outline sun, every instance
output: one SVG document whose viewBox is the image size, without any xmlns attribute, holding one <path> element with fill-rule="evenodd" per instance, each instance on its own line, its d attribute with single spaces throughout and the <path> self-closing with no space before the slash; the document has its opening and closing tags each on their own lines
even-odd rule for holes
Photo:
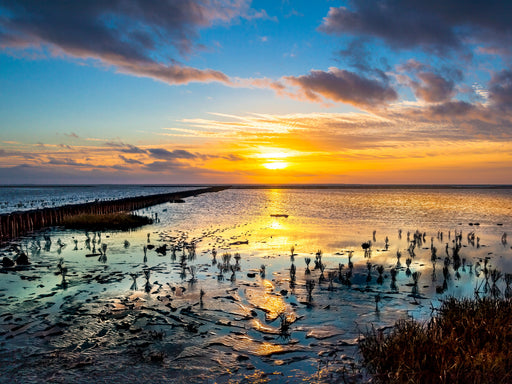
<svg viewBox="0 0 512 384">
<path fill-rule="evenodd" d="M 270 161 L 272 162 L 265 163 L 262 165 L 266 168 L 272 170 L 278 170 L 286 168 L 288 165 L 289 164 L 283 161 Z"/>
<path fill-rule="evenodd" d="M 290 154 L 281 149 L 275 148 L 265 148 L 259 153 L 254 156 L 257 158 L 261 158 L 265 162 L 261 163 L 262 168 L 263 167 L 270 170 L 281 170 L 287 168 L 290 164 L 286 161 Z"/>
</svg>

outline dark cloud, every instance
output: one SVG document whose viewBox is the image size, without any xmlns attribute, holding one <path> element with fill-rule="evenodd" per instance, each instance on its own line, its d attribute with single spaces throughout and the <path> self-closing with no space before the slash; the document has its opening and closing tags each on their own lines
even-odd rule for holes
<svg viewBox="0 0 512 384">
<path fill-rule="evenodd" d="M 175 161 L 173 160 L 168 160 L 166 161 L 155 161 L 144 165 L 143 168 L 148 171 L 153 172 L 171 171 L 183 167 L 183 164 Z"/>
<path fill-rule="evenodd" d="M 157 159 L 169 160 L 184 159 L 193 159 L 199 157 L 192 153 L 185 150 L 177 150 L 169 151 L 163 148 L 152 148 L 148 149 L 148 153 L 153 157 Z"/>
<path fill-rule="evenodd" d="M 134 159 L 127 158 L 122 155 L 119 155 L 119 158 L 125 162 L 125 163 L 130 164 L 144 164 L 141 161 Z"/>
<path fill-rule="evenodd" d="M 363 77 L 353 72 L 336 68 L 330 68 L 329 71 L 312 70 L 309 74 L 296 77 L 292 76 L 283 78 L 292 85 L 298 87 L 301 98 L 311 101 L 322 101 L 322 97 L 329 100 L 351 104 L 357 106 L 365 106 L 367 107 L 380 105 L 397 99 L 397 93 L 390 85 L 385 82 L 369 78 Z"/>
<path fill-rule="evenodd" d="M 512 71 L 508 70 L 503 70 L 493 75 L 489 84 L 489 99 L 495 107 L 501 110 L 512 111 Z"/>
<path fill-rule="evenodd" d="M 244 158 L 238 155 L 234 154 L 228 154 L 230 155 L 225 155 L 220 157 L 229 161 L 243 161 L 244 159 Z"/>
<path fill-rule="evenodd" d="M 131 168 L 120 165 L 112 165 L 114 166 L 110 166 L 109 168 L 122 171 L 129 171 L 130 169 Z"/>
<path fill-rule="evenodd" d="M 477 112 L 478 108 L 474 105 L 470 103 L 462 101 L 447 101 L 449 102 L 442 103 L 432 106 L 430 106 L 427 110 L 432 116 L 437 117 L 452 118 L 468 116 L 474 112 Z"/>
<path fill-rule="evenodd" d="M 119 142 L 107 142 L 104 144 L 110 147 L 117 148 L 118 148 L 120 152 L 131 154 L 143 154 L 147 153 L 147 151 L 136 146 L 130 144 L 126 144 Z"/>
<path fill-rule="evenodd" d="M 80 167 L 89 166 L 91 166 L 89 164 L 81 163 L 79 163 L 72 159 L 67 158 L 65 159 L 58 159 L 51 157 L 49 157 L 47 164 L 56 165 L 76 166 Z"/>
<path fill-rule="evenodd" d="M 416 97 L 428 102 L 442 102 L 451 99 L 455 94 L 455 85 L 453 81 L 446 79 L 441 76 L 431 72 L 421 72 L 417 75 L 421 82 L 410 82 Z"/>
<path fill-rule="evenodd" d="M 430 69 L 430 67 L 414 59 L 410 59 L 403 63 L 399 65 L 398 65 L 397 69 L 401 72 L 411 72 L 415 73 L 421 71 L 426 71 Z"/>
<path fill-rule="evenodd" d="M 368 46 L 368 39 L 356 38 L 348 42 L 347 46 L 339 51 L 338 52 L 344 62 L 353 68 L 360 72 L 373 74 L 379 76 L 384 81 L 388 81 L 387 76 L 384 71 L 390 70 L 390 68 L 386 58 L 377 56 L 371 50 Z"/>
<path fill-rule="evenodd" d="M 456 96 L 457 92 L 457 84 L 463 80 L 464 77 L 461 69 L 445 66 L 435 69 L 429 65 L 425 64 L 413 59 L 411 59 L 406 62 L 401 64 L 396 67 L 399 73 L 397 77 L 403 84 L 411 87 L 414 93 L 417 98 L 427 102 L 434 103 L 444 102 L 449 100 Z"/>
<path fill-rule="evenodd" d="M 113 66 L 120 72 L 147 77 L 173 84 L 195 81 L 207 82 L 211 81 L 230 82 L 227 76 L 218 71 L 197 69 L 181 65 L 175 58 L 185 55 L 194 49 L 199 29 L 210 26 L 216 22 L 228 22 L 238 17 L 253 18 L 269 18 L 265 12 L 257 12 L 251 9 L 249 0 L 173 0 L 161 1 L 123 0 L 53 1 L 22 0 L 18 1 L 3 1 L 0 5 L 3 15 L 0 19 L 0 47 L 24 49 L 28 47 L 48 47 L 52 54 L 64 54 L 81 59 L 97 59 L 107 66 Z"/>
<path fill-rule="evenodd" d="M 443 53 L 448 53 L 450 49 L 458 49 L 463 47 L 467 40 L 467 36 L 471 36 L 481 42 L 495 44 L 497 40 L 502 46 L 512 40 L 512 24 L 509 19 L 512 12 L 512 3 L 500 0 L 457 0 L 453 1 L 437 0 L 353 0 L 348 2 L 349 7 L 331 7 L 320 28 L 324 32 L 343 35 L 349 34 L 355 36 L 381 39 L 393 47 L 402 48 L 414 48 L 418 46 Z"/>
<path fill-rule="evenodd" d="M 73 139 L 78 139 L 80 138 L 79 135 L 75 134 L 77 133 L 72 132 L 70 133 L 64 133 L 64 136 L 66 136 Z"/>
</svg>

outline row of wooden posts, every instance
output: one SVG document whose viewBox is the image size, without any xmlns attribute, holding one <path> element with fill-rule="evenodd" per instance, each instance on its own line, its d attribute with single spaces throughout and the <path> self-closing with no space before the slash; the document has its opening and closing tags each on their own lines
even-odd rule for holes
<svg viewBox="0 0 512 384">
<path fill-rule="evenodd" d="M 187 197 L 194 196 L 205 193 L 218 192 L 228 187 L 209 187 L 178 192 L 132 197 L 109 201 L 99 201 L 87 203 L 66 205 L 58 207 L 15 212 L 6 214 L 0 214 L 0 242 L 11 240 L 24 235 L 33 231 L 48 227 L 61 225 L 64 219 L 74 215 L 85 214 L 106 214 L 132 211 L 141 209 L 171 201 L 179 200 Z"/>
</svg>

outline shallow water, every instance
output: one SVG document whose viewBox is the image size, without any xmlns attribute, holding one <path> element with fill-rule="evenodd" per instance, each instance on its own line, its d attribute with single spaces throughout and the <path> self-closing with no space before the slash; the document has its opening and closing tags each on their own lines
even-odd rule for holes
<svg viewBox="0 0 512 384">
<path fill-rule="evenodd" d="M 124 185 L 71 185 L 69 186 L 0 186 L 0 213 L 7 213 L 15 211 L 24 211 L 35 209 L 60 206 L 68 204 L 74 204 L 91 202 L 96 201 L 105 201 L 130 197 L 163 193 L 170 193 L 190 189 L 190 187 L 168 186 L 146 186 Z"/>
<path fill-rule="evenodd" d="M 512 189 L 367 190 L 270 189 L 266 190 L 238 189 L 191 197 L 182 204 L 164 204 L 139 212 L 158 217 L 158 223 L 130 232 L 106 232 L 87 241 L 85 232 L 54 229 L 45 233 L 53 240 L 47 251 L 41 233 L 20 241 L 32 264 L 24 269 L 4 269 L 0 275 L 0 329 L 2 372 L 8 377 L 31 381 L 77 381 L 129 379 L 136 383 L 151 380 L 206 382 L 303 382 L 331 382 L 348 376 L 362 382 L 367 378 L 358 371 L 357 337 L 369 327 L 390 327 L 397 319 L 409 316 L 424 320 L 446 295 L 473 297 L 476 289 L 481 296 L 491 294 L 492 280 L 486 286 L 484 269 L 512 273 L 511 242 L 502 242 L 502 234 L 512 232 Z M 455 271 L 453 260 L 455 232 L 462 232 L 460 254 L 461 266 Z M 144 258 L 143 246 L 168 244 L 165 256 L 150 248 Z M 60 257 L 67 268 L 66 285 L 56 273 Z M 422 235 L 411 256 L 408 248 L 416 230 Z M 350 287 L 344 284 L 351 252 L 353 267 Z M 502 276 L 497 282 L 494 293 L 505 295 L 506 285 Z M 323 273 L 314 267 L 317 250 L 322 250 Z M 85 255 L 97 252 L 106 243 L 106 260 Z M 230 252 L 229 267 L 219 270 L 225 252 Z M 371 240 L 371 253 L 366 255 L 361 244 Z M 434 273 L 431 247 L 438 249 Z M 413 283 L 412 272 L 421 272 L 417 285 Z M 449 260 L 445 290 L 443 267 Z M 392 284 L 391 269 L 397 269 L 396 284 Z M 292 263 L 296 269 L 295 280 L 290 277 Z M 305 258 L 312 258 L 307 275 Z M 382 282 L 376 268 L 383 265 Z M 467 237 L 472 231 L 476 237 L 472 243 Z M 186 246 L 196 244 L 195 254 Z M 217 253 L 215 264 L 211 255 L 214 248 Z M 314 285 L 309 296 L 306 285 Z M 15 251 L 4 250 L 11 258 Z M 339 264 L 345 264 L 339 277 Z M 407 258 L 412 262 L 407 273 Z M 271 217 L 283 213 L 289 217 Z M 66 246 L 57 246 L 58 238 Z M 149 281 L 143 275 L 149 269 Z M 239 262 L 233 257 L 240 252 Z M 291 247 L 295 248 L 292 262 Z"/>
</svg>

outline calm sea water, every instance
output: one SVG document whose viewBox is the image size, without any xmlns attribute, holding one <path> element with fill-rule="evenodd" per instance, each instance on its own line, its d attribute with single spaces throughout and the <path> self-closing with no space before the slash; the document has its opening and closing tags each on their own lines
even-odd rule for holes
<svg viewBox="0 0 512 384">
<path fill-rule="evenodd" d="M 190 187 L 168 186 L 148 186 L 126 185 L 74 185 L 72 186 L 0 186 L 0 213 L 4 213 L 65 205 L 90 202 L 98 200 L 111 200 L 129 197 L 174 192 L 191 188 Z"/>
<path fill-rule="evenodd" d="M 125 353 L 134 338 L 126 327 L 166 333 L 150 347 L 163 353 L 165 369 L 178 369 L 185 360 L 188 368 L 180 373 L 186 377 L 205 377 L 212 382 L 227 382 L 233 378 L 247 377 L 248 372 L 278 372 L 290 382 L 301 382 L 311 376 L 320 382 L 328 382 L 336 370 L 357 360 L 357 340 L 361 331 L 371 326 L 388 328 L 398 319 L 410 316 L 425 320 L 445 296 L 470 297 L 491 294 L 492 283 L 483 269 L 512 273 L 512 189 L 458 188 L 452 189 L 235 189 L 189 198 L 182 204 L 162 204 L 138 213 L 159 218 L 156 223 L 130 232 L 103 232 L 100 238 L 84 232 L 54 228 L 45 232 L 53 241 L 45 250 L 42 233 L 21 239 L 21 246 L 28 252 L 32 265 L 27 271 L 6 270 L 0 279 L 0 315 L 2 344 L 6 351 L 24 348 L 38 354 L 94 345 L 94 356 L 110 356 L 95 362 L 97 369 L 108 369 L 107 362 L 126 365 L 131 355 Z M 49 204 L 72 200 L 79 190 L 35 188 L 36 192 L 45 195 Z M 102 198 L 107 199 L 130 193 L 162 191 L 137 187 L 94 187 Z M 68 324 L 62 335 L 38 338 L 39 332 L 58 322 Z M 461 234 L 461 266 L 455 267 L 453 260 L 455 234 Z M 281 314 L 293 321 L 288 338 L 279 336 Z M 354 263 L 349 287 L 339 279 L 340 264 L 345 278 L 349 263 Z M 139 373 L 165 375 L 162 367 L 139 366 Z M 55 272 L 61 258 L 68 269 L 67 284 Z M 314 269 L 314 260 L 320 249 L 325 267 L 323 280 L 320 269 Z M 149 244 L 168 247 L 165 255 L 142 249 Z M 408 250 L 415 232 L 421 234 L 422 241 L 410 255 Z M 85 257 L 101 248 L 107 245 L 107 258 Z M 508 291 L 503 275 L 497 282 L 498 293 L 503 296 Z M 225 252 L 230 254 L 229 267 L 220 270 Z M 371 241 L 371 252 L 365 254 L 361 243 Z M 196 253 L 192 257 L 187 245 L 196 244 Z M 391 269 L 397 270 L 396 285 L 391 280 Z M 308 280 L 314 283 L 310 298 L 307 292 Z M 310 273 L 306 272 L 306 258 L 311 258 Z M 412 272 L 420 273 L 417 284 L 413 281 Z M 204 303 L 199 305 L 201 289 L 205 292 Z M 198 328 L 196 333 L 185 326 L 185 322 Z M 13 257 L 14 251 L 4 251 L 4 255 Z M 149 280 L 144 279 L 144 271 L 150 271 Z M 432 260 L 432 248 L 436 248 L 436 259 Z M 328 281 L 329 271 L 334 280 L 331 286 Z M 381 265 L 384 271 L 380 280 L 378 270 Z M 234 254 L 240 253 L 240 260 L 235 263 Z M 375 299 L 378 295 L 380 300 L 376 309 Z M 321 356 L 335 356 L 331 361 Z M 289 272 L 296 269 L 295 279 Z"/>
</svg>

